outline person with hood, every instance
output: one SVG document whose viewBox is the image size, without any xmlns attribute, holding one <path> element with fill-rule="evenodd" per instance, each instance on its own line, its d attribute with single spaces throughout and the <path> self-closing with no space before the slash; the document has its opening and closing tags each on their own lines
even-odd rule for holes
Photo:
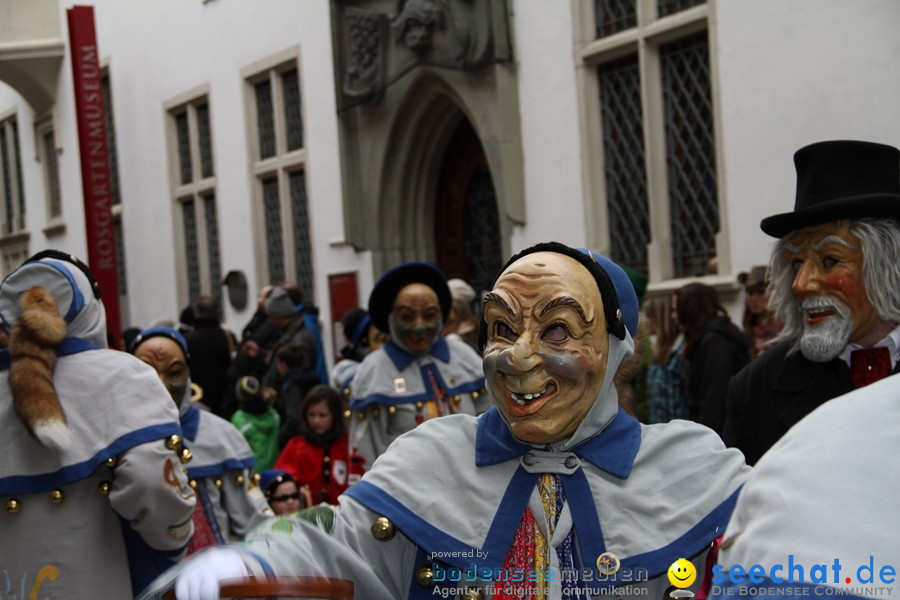
<svg viewBox="0 0 900 600">
<path fill-rule="evenodd" d="M 429 419 L 459 413 L 478 415 L 490 408 L 490 401 L 484 393 L 484 376 L 479 355 L 458 336 L 442 337 L 440 331 L 451 310 L 452 298 L 446 279 L 437 266 L 422 262 L 408 262 L 394 267 L 382 276 L 372 290 L 369 300 L 369 314 L 375 327 L 391 336 L 380 349 L 369 353 L 360 365 L 350 388 L 350 446 L 354 465 L 364 460 L 364 468 L 368 469 L 396 438 Z"/>
<path fill-rule="evenodd" d="M 717 292 L 712 287 L 699 283 L 691 283 L 678 290 L 674 299 L 676 317 L 684 336 L 684 350 L 688 415 L 690 419 L 709 427 L 721 435 L 726 417 L 726 398 L 730 379 L 750 361 L 750 342 L 746 335 L 733 324 L 721 304 Z"/>
<path fill-rule="evenodd" d="M 739 487 L 749 470 L 736 450 L 726 449 L 717 435 L 705 427 L 685 421 L 645 426 L 619 408 L 612 376 L 634 349 L 625 323 L 637 321 L 636 298 L 627 278 L 612 278 L 590 254 L 553 242 L 528 248 L 510 259 L 485 299 L 480 338 L 484 351 L 484 369 L 494 407 L 479 417 L 461 414 L 430 420 L 395 441 L 360 482 L 346 490 L 330 521 L 318 528 L 300 520 L 278 520 L 253 532 L 245 546 L 213 549 L 159 579 L 154 592 L 173 584 L 179 600 L 217 599 L 220 579 L 255 574 L 332 576 L 353 579 L 356 597 L 374 600 L 458 595 L 467 598 L 539 598 L 598 597 L 605 593 L 661 598 L 669 583 L 666 570 L 681 557 L 701 566 L 710 543 L 724 530 Z M 623 314 L 623 306 L 634 306 L 633 314 Z M 629 294 L 634 304 L 619 301 Z"/>
<path fill-rule="evenodd" d="M 200 410 L 190 401 L 191 383 L 188 362 L 189 354 L 186 340 L 176 329 L 165 327 L 152 327 L 142 331 L 134 341 L 131 350 L 132 354 L 155 369 L 177 407 L 186 444 L 193 454 L 193 459 L 187 470 L 190 487 L 196 491 L 198 499 L 193 517 L 195 530 L 187 552 L 191 554 L 205 547 L 242 539 L 246 534 L 273 514 L 258 486 L 258 478 L 252 472 L 255 461 L 251 448 L 239 430 L 229 422 L 207 410 Z"/>
<path fill-rule="evenodd" d="M 73 256 L 48 249 L 30 258 L 0 282 L 0 319 L 10 331 L 9 347 L 0 351 L 0 469 L 0 573 L 0 596 L 23 598 L 132 598 L 183 554 L 194 530 L 191 515 L 197 498 L 182 468 L 191 458 L 183 444 L 177 411 L 153 370 L 127 353 L 107 349 L 105 312 L 98 287 L 86 265 Z"/>
</svg>

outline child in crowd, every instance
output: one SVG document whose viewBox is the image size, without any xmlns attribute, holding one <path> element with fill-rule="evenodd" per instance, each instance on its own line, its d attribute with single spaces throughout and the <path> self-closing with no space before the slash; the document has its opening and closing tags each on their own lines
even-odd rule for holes
<svg viewBox="0 0 900 600">
<path fill-rule="evenodd" d="M 244 436 L 251 448 L 256 459 L 256 464 L 254 471 L 258 473 L 271 469 L 279 453 L 278 436 L 281 422 L 281 418 L 275 409 L 263 398 L 259 382 L 254 376 L 243 376 L 235 383 L 235 394 L 239 407 L 231 417 L 231 422 Z"/>
<path fill-rule="evenodd" d="M 307 367 L 310 361 L 304 355 L 303 349 L 295 345 L 285 344 L 276 350 L 275 355 L 278 389 L 279 405 L 279 412 L 282 417 L 282 426 L 278 438 L 278 447 L 282 449 L 292 437 L 301 433 L 303 420 L 303 401 L 306 395 L 313 387 L 321 382 L 315 371 Z"/>
<path fill-rule="evenodd" d="M 320 384 L 312 388 L 305 398 L 302 415 L 301 434 L 293 437 L 289 440 L 275 464 L 275 468 L 284 470 L 291 474 L 298 483 L 309 485 L 314 503 L 337 504 L 337 498 L 348 486 L 349 447 L 342 414 L 342 406 L 339 392 L 331 386 Z"/>
<path fill-rule="evenodd" d="M 292 476 L 282 469 L 269 469 L 261 473 L 260 486 L 270 506 L 276 515 L 281 515 L 294 513 L 310 505 L 311 501 L 308 486 L 300 488 Z"/>
</svg>

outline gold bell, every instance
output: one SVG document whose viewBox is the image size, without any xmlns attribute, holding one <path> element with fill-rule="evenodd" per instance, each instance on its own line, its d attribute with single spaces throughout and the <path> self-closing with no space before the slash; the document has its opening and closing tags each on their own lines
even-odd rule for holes
<svg viewBox="0 0 900 600">
<path fill-rule="evenodd" d="M 396 406 L 389 406 L 388 409 L 388 413 L 389 415 L 393 415 L 396 414 L 397 410 Z"/>
<path fill-rule="evenodd" d="M 392 539 L 396 533 L 396 526 L 387 518 L 382 516 L 375 519 L 371 527 L 371 533 L 378 541 L 386 542 Z"/>
<path fill-rule="evenodd" d="M 198 488 L 198 483 L 196 479 L 190 479 L 188 483 L 191 488 L 195 490 Z"/>
<path fill-rule="evenodd" d="M 191 450 L 186 447 L 182 447 L 179 452 L 179 460 L 182 464 L 186 464 L 192 460 L 193 456 Z"/>
<path fill-rule="evenodd" d="M 112 483 L 109 481 L 104 481 L 99 484 L 98 489 L 101 495 L 107 495 L 111 492 Z"/>
<path fill-rule="evenodd" d="M 459 596 L 460 600 L 484 600 L 484 595 L 482 591 L 477 589 L 471 588 L 466 588 L 464 592 Z"/>
<path fill-rule="evenodd" d="M 345 397 L 349 397 L 351 394 L 351 389 L 348 387 L 347 387 L 342 390 L 343 394 Z"/>
<path fill-rule="evenodd" d="M 478 400 L 481 394 L 480 391 L 476 390 L 476 391 L 471 392 L 471 396 L 473 400 Z"/>
<path fill-rule="evenodd" d="M 165 443 L 166 447 L 170 450 L 175 450 L 181 446 L 181 439 L 179 435 L 173 434 L 167 438 Z"/>
<path fill-rule="evenodd" d="M 422 401 L 417 401 L 415 404 L 417 410 L 421 410 L 423 408 L 424 404 Z"/>
<path fill-rule="evenodd" d="M 217 478 L 217 479 L 214 480 L 214 484 L 216 488 L 222 488 L 223 484 L 223 482 L 222 480 Z"/>
<path fill-rule="evenodd" d="M 345 420 L 346 419 L 350 419 L 352 416 L 352 412 L 350 409 L 348 409 L 343 412 Z"/>
<path fill-rule="evenodd" d="M 261 476 L 259 473 L 255 473 L 252 478 L 253 482 L 254 483 L 258 485 L 261 480 Z"/>
<path fill-rule="evenodd" d="M 14 514 L 20 511 L 21 505 L 19 501 L 15 499 L 9 499 L 6 503 L 6 511 L 11 514 Z"/>
<path fill-rule="evenodd" d="M 245 478 L 243 474 L 238 474 L 240 475 L 235 476 L 234 481 L 235 485 L 242 486 L 245 482 Z"/>
<path fill-rule="evenodd" d="M 461 399 L 459 395 L 454 395 L 450 397 L 450 401 L 455 405 L 459 403 Z"/>
<path fill-rule="evenodd" d="M 118 463 L 118 457 L 109 457 L 105 462 L 105 466 L 111 469 L 116 467 Z"/>
<path fill-rule="evenodd" d="M 50 499 L 52 503 L 58 504 L 62 502 L 64 498 L 64 494 L 62 490 L 58 489 L 50 491 Z"/>
<path fill-rule="evenodd" d="M 416 573 L 416 580 L 419 585 L 423 587 L 434 587 L 434 571 L 429 564 L 418 569 Z"/>
<path fill-rule="evenodd" d="M 372 411 L 372 417 L 374 418 L 378 418 L 380 415 L 380 410 L 378 407 L 374 407 Z"/>
</svg>

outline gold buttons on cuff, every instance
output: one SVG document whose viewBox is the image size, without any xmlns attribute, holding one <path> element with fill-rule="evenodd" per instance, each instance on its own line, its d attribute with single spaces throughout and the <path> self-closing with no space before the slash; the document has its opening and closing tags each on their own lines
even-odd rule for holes
<svg viewBox="0 0 900 600">
<path fill-rule="evenodd" d="M 434 587 L 434 571 L 430 565 L 427 565 L 420 568 L 416 571 L 416 580 L 419 585 L 423 587 Z"/>
<path fill-rule="evenodd" d="M 8 513 L 13 514 L 17 513 L 21 508 L 20 502 L 16 499 L 12 498 L 7 501 L 5 506 Z"/>
<path fill-rule="evenodd" d="M 170 450 L 175 450 L 181 447 L 182 444 L 180 435 L 174 434 L 167 438 L 165 443 L 166 447 Z"/>
<path fill-rule="evenodd" d="M 245 482 L 245 478 L 243 474 L 240 474 L 234 477 L 234 481 L 235 485 L 242 486 Z"/>
<path fill-rule="evenodd" d="M 118 463 L 118 457 L 109 457 L 105 462 L 105 466 L 111 469 L 116 467 Z"/>
<path fill-rule="evenodd" d="M 396 406 L 389 406 L 387 410 L 389 415 L 393 415 L 396 414 L 397 410 Z"/>
<path fill-rule="evenodd" d="M 371 527 L 371 534 L 378 540 L 384 542 L 391 540 L 396 535 L 396 527 L 390 520 L 383 516 L 375 519 Z"/>
<path fill-rule="evenodd" d="M 112 483 L 109 481 L 102 481 L 98 486 L 98 490 L 101 495 L 107 495 L 111 492 Z"/>
<path fill-rule="evenodd" d="M 61 503 L 64 499 L 64 492 L 60 489 L 55 489 L 50 492 L 50 500 L 55 504 Z"/>
</svg>

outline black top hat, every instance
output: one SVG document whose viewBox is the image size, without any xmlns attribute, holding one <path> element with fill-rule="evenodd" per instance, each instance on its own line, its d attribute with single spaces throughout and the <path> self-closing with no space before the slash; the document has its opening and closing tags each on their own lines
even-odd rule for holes
<svg viewBox="0 0 900 600">
<path fill-rule="evenodd" d="M 761 229 L 769 235 L 780 238 L 799 228 L 846 219 L 856 219 L 868 217 L 894 217 L 900 219 L 900 151 L 892 146 L 862 141 L 825 141 L 806 146 L 795 153 L 794 160 L 797 172 L 797 189 L 794 212 L 773 215 L 762 220 Z"/>
<path fill-rule="evenodd" d="M 417 283 L 425 284 L 434 290 L 438 297 L 442 312 L 442 317 L 446 321 L 452 306 L 452 299 L 446 279 L 442 271 L 433 264 L 421 262 L 409 262 L 396 266 L 384 274 L 375 285 L 369 297 L 369 313 L 375 326 L 383 332 L 389 333 L 388 317 L 393 308 L 394 300 L 402 288 L 410 284 Z"/>
</svg>

